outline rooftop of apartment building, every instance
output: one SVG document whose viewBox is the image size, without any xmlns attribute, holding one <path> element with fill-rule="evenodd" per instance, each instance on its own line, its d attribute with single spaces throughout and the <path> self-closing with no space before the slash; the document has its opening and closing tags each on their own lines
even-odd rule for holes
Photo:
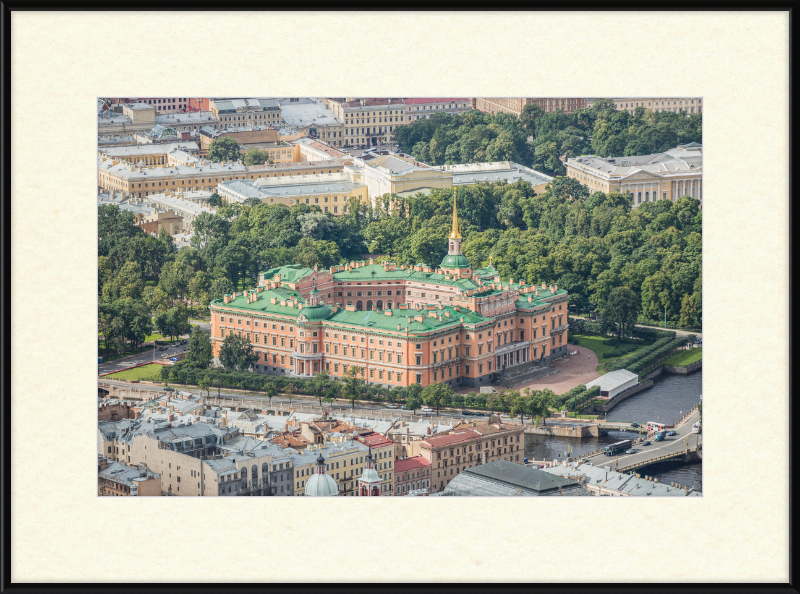
<svg viewBox="0 0 800 594">
<path fill-rule="evenodd" d="M 199 147 L 196 142 L 190 141 L 180 141 L 171 143 L 157 144 L 150 143 L 142 145 L 99 148 L 100 152 L 106 156 L 112 158 L 152 155 L 170 153 L 176 151 L 198 151 Z"/>
<path fill-rule="evenodd" d="M 413 470 L 429 466 L 431 466 L 431 462 L 419 454 L 418 456 L 412 457 L 394 461 L 394 470 L 396 474 Z"/>
<path fill-rule="evenodd" d="M 657 174 L 688 172 L 699 172 L 702 168 L 702 145 L 698 143 L 690 143 L 680 145 L 665 152 L 638 156 L 602 157 L 591 155 L 586 155 L 572 158 L 567 162 L 573 162 L 596 170 L 610 176 L 621 177 L 629 175 L 639 170 Z"/>
<path fill-rule="evenodd" d="M 189 165 L 171 165 L 144 167 L 139 167 L 126 162 L 118 162 L 114 165 L 114 160 L 107 158 L 100 158 L 98 166 L 99 170 L 114 174 L 127 179 L 142 179 L 167 176 L 194 175 L 202 173 L 225 175 L 229 172 L 244 172 L 249 170 L 241 161 L 216 162 L 202 161 Z"/>
<path fill-rule="evenodd" d="M 498 460 L 466 469 L 452 479 L 442 493 L 445 496 L 590 496 L 589 491 L 574 481 L 505 460 Z"/>
<path fill-rule="evenodd" d="M 228 189 L 233 193 L 238 194 L 242 200 L 249 198 L 255 198 L 307 196 L 337 193 L 349 193 L 365 184 L 352 182 L 346 174 L 333 173 L 331 174 L 310 174 L 306 176 L 298 176 L 263 178 L 256 180 L 231 180 L 220 182 L 220 186 Z M 259 181 L 279 182 L 267 184 L 258 184 Z M 323 176 L 331 176 L 328 180 Z"/>
<path fill-rule="evenodd" d="M 336 117 L 333 111 L 324 103 L 315 99 L 313 103 L 293 103 L 285 102 L 281 104 L 281 117 L 285 123 L 290 126 L 300 128 L 312 126 L 343 126 L 343 121 Z"/>
<path fill-rule="evenodd" d="M 219 113 L 235 113 L 245 111 L 260 111 L 266 109 L 279 109 L 280 105 L 275 99 L 269 98 L 256 98 L 244 99 L 240 98 L 228 99 L 223 98 L 221 99 L 211 99 Z"/>
<path fill-rule="evenodd" d="M 151 471 L 144 465 L 139 465 L 139 468 L 135 468 L 126 464 L 115 461 L 111 461 L 101 458 L 100 463 L 101 468 L 98 471 L 98 478 L 102 478 L 131 487 L 137 483 L 136 479 L 147 479 L 158 478 L 160 475 Z M 106 466 L 102 465 L 107 462 Z"/>
<path fill-rule="evenodd" d="M 399 157 L 399 155 L 389 154 L 368 159 L 359 159 L 355 161 L 357 165 L 363 165 L 377 169 L 385 173 L 395 175 L 399 174 L 401 175 L 419 171 L 428 170 L 433 169 L 412 159 L 408 160 Z"/>
<path fill-rule="evenodd" d="M 461 443 L 508 431 L 521 430 L 521 428 L 511 425 L 505 425 L 499 423 L 493 424 L 478 425 L 466 428 L 456 429 L 451 432 L 440 435 L 425 438 L 422 442 L 432 448 L 449 447 Z"/>
<path fill-rule="evenodd" d="M 453 185 L 470 185 L 478 183 L 491 183 L 501 181 L 512 183 L 519 181 L 526 181 L 535 186 L 551 182 L 554 178 L 538 171 L 510 161 L 474 163 L 451 165 L 443 165 L 442 170 L 453 172 Z"/>
<path fill-rule="evenodd" d="M 375 107 L 386 106 L 384 107 L 394 106 L 401 107 L 405 105 L 404 99 L 400 98 L 366 98 L 362 99 L 355 99 L 351 101 L 342 102 L 343 107 Z"/>
<path fill-rule="evenodd" d="M 622 473 L 589 464 L 581 464 L 574 462 L 565 466 L 559 465 L 541 469 L 541 471 L 560 477 L 568 477 L 572 479 L 582 479 L 593 486 L 618 492 L 625 495 L 638 496 L 670 496 L 674 497 L 693 496 L 702 496 L 701 492 L 656 482 L 643 478 L 638 478 L 632 474 Z"/>
<path fill-rule="evenodd" d="M 332 168 L 342 167 L 351 163 L 351 159 L 330 159 L 332 160 L 311 161 L 293 162 L 256 165 L 247 167 L 249 171 L 260 171 L 264 170 L 271 171 L 275 170 L 310 169 L 322 169 L 329 168 L 329 173 L 333 173 Z"/>
<path fill-rule="evenodd" d="M 339 150 L 323 142 L 307 137 L 302 137 L 291 142 L 294 144 L 303 145 L 323 152 L 335 158 L 348 158 L 349 154 Z"/>
<path fill-rule="evenodd" d="M 469 98 L 404 98 L 403 102 L 408 105 L 423 104 L 429 104 L 448 103 L 469 101 Z"/>
<path fill-rule="evenodd" d="M 155 122 L 162 125 L 175 124 L 189 124 L 210 122 L 216 122 L 217 119 L 213 112 L 207 111 L 200 111 L 196 112 L 179 113 L 163 114 L 159 114 L 155 116 Z"/>
</svg>

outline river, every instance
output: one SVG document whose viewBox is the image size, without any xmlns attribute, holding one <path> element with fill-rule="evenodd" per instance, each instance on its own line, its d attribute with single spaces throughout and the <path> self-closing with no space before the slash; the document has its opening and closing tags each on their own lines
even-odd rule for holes
<svg viewBox="0 0 800 594">
<path fill-rule="evenodd" d="M 653 386 L 622 402 L 609 413 L 608 420 L 615 421 L 645 423 L 649 421 L 659 421 L 672 424 L 700 401 L 702 390 L 702 369 L 687 376 L 677 375 L 667 375 L 657 378 Z M 632 434 L 628 432 L 611 431 L 607 435 L 596 438 L 574 438 L 551 436 L 525 435 L 525 456 L 530 459 L 545 460 L 557 459 L 566 455 L 571 446 L 571 457 L 590 452 L 610 443 L 631 438 Z M 702 491 L 702 462 L 682 465 L 663 464 L 645 469 L 647 474 L 658 478 L 661 483 L 668 483 L 676 482 Z"/>
</svg>

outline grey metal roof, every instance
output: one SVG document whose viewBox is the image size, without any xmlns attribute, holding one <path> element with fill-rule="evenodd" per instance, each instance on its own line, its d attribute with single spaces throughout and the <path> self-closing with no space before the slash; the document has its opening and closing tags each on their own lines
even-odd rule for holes
<svg viewBox="0 0 800 594">
<path fill-rule="evenodd" d="M 607 373 L 592 381 L 587 383 L 586 386 L 588 388 L 596 386 L 600 387 L 602 391 L 608 391 L 613 389 L 630 381 L 639 376 L 625 369 L 621 369 Z"/>
<path fill-rule="evenodd" d="M 543 472 L 564 477 L 585 477 L 586 483 L 633 496 L 670 496 L 674 497 L 695 496 L 702 496 L 700 492 L 694 490 L 687 492 L 680 488 L 636 477 L 631 474 L 617 472 L 589 464 L 579 464 L 573 463 L 566 466 L 555 466 L 542 469 Z"/>
<path fill-rule="evenodd" d="M 503 460 L 498 460 L 493 462 L 466 469 L 463 474 L 471 474 L 487 480 L 499 482 L 509 486 L 533 491 L 537 494 L 551 490 L 556 490 L 560 487 L 565 488 L 575 488 L 576 482 L 519 464 Z"/>
</svg>

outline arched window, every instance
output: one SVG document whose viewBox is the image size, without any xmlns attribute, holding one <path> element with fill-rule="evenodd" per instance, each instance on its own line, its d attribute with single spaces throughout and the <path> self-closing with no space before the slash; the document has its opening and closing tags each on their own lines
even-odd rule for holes
<svg viewBox="0 0 800 594">
<path fill-rule="evenodd" d="M 645 200 L 646 202 L 649 201 L 649 192 L 645 192 Z"/>
<path fill-rule="evenodd" d="M 350 300 L 348 300 L 346 304 L 347 305 L 352 305 L 352 301 Z"/>
<path fill-rule="evenodd" d="M 360 300 L 358 300 L 356 304 L 356 308 L 358 311 L 362 311 L 363 309 L 363 302 Z"/>
<path fill-rule="evenodd" d="M 262 482 L 265 484 L 269 483 L 268 482 L 268 477 L 269 467 L 268 463 L 264 463 L 263 465 L 262 463 Z"/>
<path fill-rule="evenodd" d="M 642 199 L 642 194 L 640 191 L 638 194 L 638 203 L 641 203 Z"/>
<path fill-rule="evenodd" d="M 254 464 L 251 469 L 251 478 L 255 484 L 256 480 L 257 482 L 258 474 L 258 469 L 256 465 Z"/>
<path fill-rule="evenodd" d="M 367 311 L 371 311 L 373 306 L 373 302 L 370 300 L 368 300 L 367 303 Z"/>
<path fill-rule="evenodd" d="M 241 473 L 240 478 L 247 480 L 247 471 L 246 467 L 241 469 Z"/>
<path fill-rule="evenodd" d="M 392 301 L 387 301 L 386 308 L 390 310 L 392 309 Z"/>
<path fill-rule="evenodd" d="M 383 304 L 382 300 L 378 300 L 376 303 L 376 306 L 378 310 L 382 310 L 383 308 Z"/>
<path fill-rule="evenodd" d="M 373 486 L 372 491 L 372 495 L 374 496 L 378 496 L 378 488 L 377 486 Z"/>
</svg>

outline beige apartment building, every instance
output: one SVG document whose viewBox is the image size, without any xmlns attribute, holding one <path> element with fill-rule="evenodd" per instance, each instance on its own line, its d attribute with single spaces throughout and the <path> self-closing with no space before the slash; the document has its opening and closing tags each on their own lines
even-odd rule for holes
<svg viewBox="0 0 800 594">
<path fill-rule="evenodd" d="M 224 128 L 261 125 L 277 127 L 281 124 L 281 106 L 275 99 L 267 98 L 255 98 L 251 99 L 235 98 L 218 98 L 209 100 L 209 109 L 219 121 L 220 127 Z"/>
<path fill-rule="evenodd" d="M 427 438 L 420 443 L 420 454 L 431 463 L 430 489 L 432 493 L 443 490 L 452 479 L 465 469 L 497 460 L 504 460 L 522 464 L 524 457 L 524 431 L 522 426 L 494 424 L 475 424 L 470 427 L 458 428 L 448 433 Z"/>
<path fill-rule="evenodd" d="M 473 107 L 478 110 L 492 114 L 503 113 L 509 113 L 519 117 L 527 104 L 536 104 L 546 112 L 562 111 L 566 113 L 571 113 L 579 109 L 587 107 L 587 98 L 473 98 Z"/>
<path fill-rule="evenodd" d="M 138 198 L 169 191 L 209 191 L 214 192 L 219 184 L 226 181 L 309 174 L 341 172 L 349 160 L 331 160 L 319 162 L 293 162 L 246 166 L 241 161 L 216 163 L 205 161 L 193 162 L 188 165 L 142 167 L 114 159 L 102 159 L 98 165 L 98 187 L 101 192 L 108 190 L 116 192 L 125 192 Z"/>
<path fill-rule="evenodd" d="M 654 112 L 661 112 L 665 111 L 678 112 L 683 111 L 688 115 L 696 113 L 702 113 L 702 97 L 677 98 L 613 98 L 616 110 L 624 110 L 633 113 L 637 107 L 643 107 Z M 591 104 L 596 100 L 592 99 Z"/>
<path fill-rule="evenodd" d="M 591 155 L 572 158 L 566 160 L 567 177 L 574 178 L 586 186 L 590 192 L 600 191 L 606 193 L 614 191 L 624 193 L 629 192 L 633 198 L 633 209 L 642 203 L 665 199 L 674 201 L 683 196 L 689 196 L 702 202 L 702 145 L 697 143 L 688 143 L 662 153 L 640 156 L 628 156 L 603 158 Z"/>
<path fill-rule="evenodd" d="M 375 158 L 355 158 L 352 165 L 345 167 L 345 171 L 351 175 L 353 182 L 367 185 L 370 200 L 387 193 L 395 194 L 428 188 L 451 188 L 453 184 L 453 173 L 440 167 L 433 167 L 417 161 L 412 157 L 402 154 L 380 155 Z"/>
<path fill-rule="evenodd" d="M 140 164 L 148 166 L 171 164 L 169 154 L 176 152 L 192 155 L 196 155 L 200 149 L 197 143 L 192 141 L 181 141 L 168 143 L 134 144 L 126 146 L 104 146 L 98 149 L 98 157 L 103 158 L 109 158 L 113 160 L 123 161 L 136 165 Z"/>
<path fill-rule="evenodd" d="M 357 492 L 357 481 L 361 476 L 365 467 L 365 459 L 369 452 L 369 447 L 347 436 L 336 435 L 331 437 L 331 442 L 300 450 L 289 449 L 285 450 L 291 458 L 294 476 L 293 496 L 304 496 L 308 479 L 313 475 L 317 465 L 317 459 L 321 454 L 325 460 L 325 472 L 337 482 L 340 496 L 355 496 Z"/>
<path fill-rule="evenodd" d="M 353 182 L 348 174 L 341 172 L 335 173 L 311 174 L 264 178 L 256 180 L 237 180 L 222 182 L 217 186 L 217 191 L 223 199 L 229 202 L 243 202 L 250 198 L 256 198 L 267 204 L 283 204 L 290 207 L 297 204 L 311 204 L 319 206 L 324 213 L 329 212 L 335 216 L 341 216 L 347 213 L 350 200 L 355 198 L 362 202 L 367 202 L 367 186 L 359 182 Z"/>
<path fill-rule="evenodd" d="M 410 115 L 405 114 L 409 109 L 401 98 L 390 98 L 376 99 L 354 99 L 343 101 L 328 99 L 327 102 L 336 117 L 344 122 L 344 146 L 374 146 L 389 142 L 396 127 L 410 122 Z"/>
</svg>

